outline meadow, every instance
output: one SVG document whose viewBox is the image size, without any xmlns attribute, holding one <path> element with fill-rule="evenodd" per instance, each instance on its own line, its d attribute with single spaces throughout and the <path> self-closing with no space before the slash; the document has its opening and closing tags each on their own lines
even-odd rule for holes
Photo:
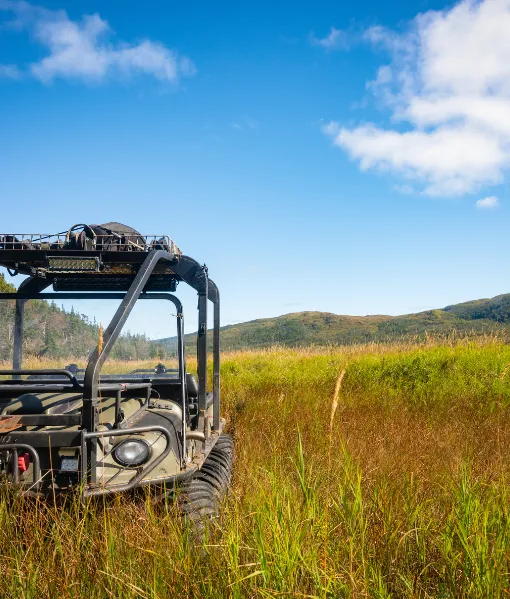
<svg viewBox="0 0 510 599">
<path fill-rule="evenodd" d="M 64 507 L 5 494 L 0 501 L 0 597 L 13 598 L 223 598 L 279 597 L 356 598 L 367 597 L 494 598 L 510 596 L 510 490 L 510 346 L 495 337 L 446 343 L 371 345 L 342 348 L 274 349 L 224 354 L 221 371 L 223 411 L 236 446 L 234 483 L 219 521 L 209 528 L 207 538 L 200 544 L 176 515 L 172 504 L 152 505 L 150 496 L 134 503 L 128 496 L 81 505 L 75 497 Z M 150 363 L 109 363 L 109 372 L 155 365 Z"/>
</svg>

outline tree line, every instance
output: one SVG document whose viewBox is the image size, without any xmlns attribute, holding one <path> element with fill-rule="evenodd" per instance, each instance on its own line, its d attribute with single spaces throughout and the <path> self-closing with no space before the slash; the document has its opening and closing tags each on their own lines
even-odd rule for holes
<svg viewBox="0 0 510 599">
<path fill-rule="evenodd" d="M 80 314 L 72 308 L 68 311 L 54 303 L 41 300 L 32 300 L 25 303 L 23 350 L 25 356 L 30 356 L 60 359 L 86 359 L 97 345 L 100 335 L 99 324 L 84 314 Z M 150 340 L 146 335 L 127 333 L 121 335 L 115 344 L 110 355 L 111 359 L 128 360 L 163 359 L 171 356 L 172 352 Z M 15 301 L 0 301 L 0 360 L 12 360 L 14 329 Z M 0 273 L 0 292 L 15 292 L 16 288 L 5 281 L 4 275 Z"/>
</svg>

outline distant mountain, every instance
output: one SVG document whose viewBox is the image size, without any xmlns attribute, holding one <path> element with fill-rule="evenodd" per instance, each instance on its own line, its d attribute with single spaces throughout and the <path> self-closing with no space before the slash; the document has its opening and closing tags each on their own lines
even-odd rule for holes
<svg viewBox="0 0 510 599">
<path fill-rule="evenodd" d="M 482 299 L 454 305 L 445 308 L 398 316 L 377 315 L 371 316 L 346 316 L 320 312 L 300 312 L 273 318 L 260 319 L 243 323 L 221 327 L 221 346 L 223 350 L 230 350 L 266 347 L 277 344 L 292 346 L 336 344 L 341 345 L 368 342 L 385 342 L 397 339 L 416 337 L 423 338 L 427 335 L 446 336 L 456 333 L 463 335 L 473 335 L 500 332 L 510 332 L 510 294 L 505 294 L 489 299 Z M 156 341 L 168 351 L 175 351 L 177 340 L 173 337 Z M 186 335 L 186 349 L 194 352 L 195 334 Z"/>
</svg>

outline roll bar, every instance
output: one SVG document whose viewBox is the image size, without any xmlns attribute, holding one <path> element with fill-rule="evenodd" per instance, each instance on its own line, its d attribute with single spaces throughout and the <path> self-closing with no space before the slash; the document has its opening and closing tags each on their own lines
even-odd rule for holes
<svg viewBox="0 0 510 599">
<path fill-rule="evenodd" d="M 185 384 L 184 331 L 181 302 L 174 296 L 166 293 L 144 292 L 144 288 L 159 262 L 166 262 L 177 276 L 197 291 L 199 296 L 198 315 L 199 325 L 198 330 L 197 349 L 199 384 L 199 421 L 205 425 L 207 369 L 207 299 L 214 303 L 213 354 L 213 428 L 219 431 L 220 423 L 220 357 L 219 328 L 220 324 L 219 293 L 217 286 L 209 279 L 207 266 L 199 264 L 189 256 L 181 256 L 176 260 L 176 256 L 164 250 L 153 250 L 147 253 L 131 252 L 131 257 L 140 260 L 142 253 L 145 257 L 126 293 L 108 292 L 69 292 L 43 293 L 44 289 L 56 281 L 54 277 L 41 278 L 34 275 L 22 282 L 17 293 L 0 293 L 0 300 L 16 300 L 14 340 L 13 369 L 20 370 L 22 363 L 22 345 L 24 310 L 24 303 L 30 299 L 120 299 L 121 303 L 104 333 L 102 348 L 96 347 L 89 359 L 84 378 L 83 409 L 82 428 L 90 432 L 95 432 L 97 424 L 98 386 L 100 371 L 135 304 L 138 299 L 167 299 L 173 302 L 178 312 L 178 334 L 179 370 L 183 406 L 185 410 L 186 391 Z M 97 437 L 92 435 L 87 438 L 89 483 L 95 483 L 95 470 Z M 182 444 L 185 449 L 186 424 L 183 416 Z"/>
</svg>

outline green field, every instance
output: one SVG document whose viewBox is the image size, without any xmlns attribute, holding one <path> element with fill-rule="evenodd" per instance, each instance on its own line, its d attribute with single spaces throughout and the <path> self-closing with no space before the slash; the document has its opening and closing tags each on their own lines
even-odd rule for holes
<svg viewBox="0 0 510 599">
<path fill-rule="evenodd" d="M 219 522 L 210 529 L 208 539 L 200 546 L 182 526 L 171 505 L 152 506 L 149 498 L 136 504 L 123 497 L 106 503 L 96 502 L 82 507 L 76 499 L 64 508 L 11 496 L 0 501 L 0 596 L 16 598 L 55 598 L 296 597 L 370 597 L 493 598 L 509 596 L 510 533 L 508 481 L 510 477 L 510 347 L 496 338 L 448 345 L 375 345 L 338 349 L 280 349 L 224 355 L 222 370 L 223 405 L 236 446 L 235 481 Z"/>
</svg>

